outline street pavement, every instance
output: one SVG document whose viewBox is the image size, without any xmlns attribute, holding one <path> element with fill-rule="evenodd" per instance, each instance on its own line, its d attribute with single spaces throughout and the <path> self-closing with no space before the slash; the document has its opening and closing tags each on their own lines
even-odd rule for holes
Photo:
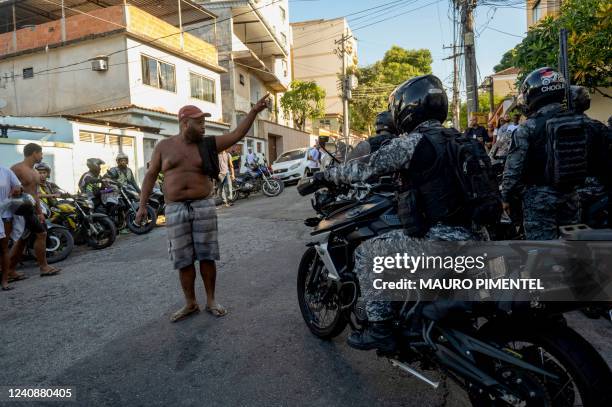
<svg viewBox="0 0 612 407">
<path fill-rule="evenodd" d="M 296 274 L 299 261 L 309 236 L 302 219 L 313 215 L 308 198 L 301 198 L 293 187 L 289 187 L 277 198 L 255 197 L 239 201 L 233 208 L 219 208 L 219 230 L 222 260 L 218 262 L 217 299 L 231 311 L 227 317 L 218 319 L 204 312 L 179 323 L 169 323 L 169 316 L 184 304 L 176 270 L 172 270 L 168 259 L 164 226 L 145 236 L 121 235 L 111 248 L 96 252 L 80 246 L 71 257 L 59 265 L 64 268 L 59 276 L 40 278 L 30 262 L 24 270 L 31 278 L 15 284 L 16 290 L 0 293 L 0 386 L 74 386 L 77 401 L 66 405 L 93 406 L 283 406 L 464 406 L 469 404 L 465 393 L 452 382 L 433 372 L 425 373 L 442 384 L 437 390 L 398 370 L 372 352 L 355 351 L 345 345 L 346 333 L 331 341 L 322 341 L 311 335 L 303 322 L 296 300 Z M 612 363 L 612 324 L 602 320 L 592 321 L 573 314 L 569 321 Z M 205 303 L 203 284 L 198 277 L 197 293 L 202 309 Z"/>
</svg>

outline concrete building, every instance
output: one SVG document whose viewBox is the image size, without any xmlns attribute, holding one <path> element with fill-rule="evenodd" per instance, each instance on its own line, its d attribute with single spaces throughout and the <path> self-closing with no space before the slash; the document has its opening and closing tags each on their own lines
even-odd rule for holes
<svg viewBox="0 0 612 407">
<path fill-rule="evenodd" d="M 36 142 L 43 147 L 44 161 L 52 167 L 52 180 L 68 192 L 75 192 L 81 175 L 87 171 L 86 159 L 94 157 L 104 160 L 103 173 L 111 166 L 115 166 L 115 156 L 121 151 L 131 157 L 129 164 L 139 182 L 143 180 L 146 162 L 150 156 L 152 145 L 164 136 L 159 134 L 160 128 L 144 126 L 130 126 L 126 123 L 69 115 L 49 117 L 0 117 L 0 128 L 8 137 L 0 139 L 0 165 L 9 167 L 23 159 L 23 148 L 27 143 Z"/>
<path fill-rule="evenodd" d="M 549 16 L 555 17 L 559 15 L 561 6 L 562 0 L 526 0 L 526 9 L 527 27 L 529 28 L 533 25 L 537 24 L 542 18 Z"/>
<path fill-rule="evenodd" d="M 340 134 L 343 120 L 343 112 L 339 78 L 342 72 L 342 59 L 335 50 L 340 46 L 335 42 L 345 35 L 351 35 L 351 31 L 346 19 L 342 18 L 327 20 L 315 20 L 293 23 L 291 24 L 293 35 L 293 79 L 303 81 L 313 81 L 326 90 L 325 108 L 326 116 L 310 124 L 314 133 L 318 135 L 318 129 L 322 128 L 333 134 Z M 348 70 L 358 65 L 357 51 L 357 41 L 351 37 L 345 44 L 344 62 Z"/>
<path fill-rule="evenodd" d="M 280 106 L 280 99 L 289 86 L 291 78 L 290 52 L 291 36 L 289 21 L 289 4 L 287 0 L 200 0 L 199 4 L 204 6 L 218 16 L 217 25 L 201 24 L 186 25 L 192 34 L 209 42 L 216 42 L 219 54 L 219 64 L 227 71 L 221 74 L 222 102 L 223 120 L 233 127 L 248 113 L 255 102 L 267 93 L 273 97 L 273 105 L 269 110 L 262 112 L 244 141 L 237 145 L 244 158 L 250 149 L 271 162 L 284 151 L 309 145 L 309 134 L 294 129 L 291 118 L 284 116 Z"/>
<path fill-rule="evenodd" d="M 184 31 L 182 24 L 214 24 L 217 16 L 188 1 L 174 2 L 163 1 L 156 5 L 139 0 L 133 2 L 143 4 L 144 10 L 121 0 L 96 1 L 64 0 L 64 7 L 58 7 L 57 3 L 30 0 L 0 2 L 1 16 L 11 15 L 12 24 L 0 26 L 0 102 L 2 115 L 19 116 L 65 116 L 97 119 L 125 128 L 156 128 L 161 137 L 178 133 L 177 111 L 184 105 L 192 104 L 213 115 L 207 122 L 206 134 L 222 134 L 231 128 L 222 119 L 220 74 L 226 70 L 219 66 L 217 50 L 214 45 Z M 135 138 L 136 147 L 120 146 L 138 166 L 137 173 L 141 174 L 151 154 L 156 137 Z M 99 155 L 113 150 L 112 143 L 103 147 Z M 190 8 L 184 13 L 179 4 Z"/>
<path fill-rule="evenodd" d="M 511 67 L 490 75 L 493 81 L 493 92 L 496 97 L 516 96 L 518 92 L 516 85 L 517 78 L 520 71 L 518 68 Z"/>
</svg>

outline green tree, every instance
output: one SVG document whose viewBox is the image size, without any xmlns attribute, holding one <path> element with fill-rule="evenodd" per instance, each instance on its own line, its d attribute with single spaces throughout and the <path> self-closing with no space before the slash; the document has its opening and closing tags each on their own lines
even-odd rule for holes
<svg viewBox="0 0 612 407">
<path fill-rule="evenodd" d="M 307 119 L 315 120 L 325 115 L 325 98 L 326 94 L 325 90 L 312 81 L 296 81 L 291 82 L 289 90 L 282 96 L 280 101 L 283 112 L 287 117 L 292 113 L 295 126 L 304 132 Z"/>
<path fill-rule="evenodd" d="M 610 39 L 612 35 L 612 3 L 608 0 L 565 0 L 562 4 L 559 17 L 555 18 L 550 17 L 544 18 L 541 22 L 530 29 L 525 39 L 512 50 L 511 64 L 521 70 L 518 80 L 519 84 L 528 73 L 542 66 L 558 67 L 558 35 L 561 28 L 565 28 L 569 30 L 568 43 L 568 52 L 572 84 L 573 83 L 593 88 L 610 86 L 612 82 L 610 73 L 612 69 L 612 47 Z M 505 53 L 500 65 L 506 64 L 509 60 Z"/>
<path fill-rule="evenodd" d="M 353 92 L 353 99 L 350 104 L 351 110 L 351 128 L 372 135 L 372 129 L 377 113 L 386 109 L 389 95 L 397 85 L 415 76 L 432 73 L 431 64 L 433 60 L 430 51 L 425 49 L 409 50 L 393 45 L 385 54 L 382 60 L 378 61 L 371 65 L 355 69 L 352 73 L 358 77 L 359 85 Z"/>
<path fill-rule="evenodd" d="M 493 69 L 496 73 L 508 68 L 513 67 L 514 59 L 514 49 L 512 49 L 504 53 L 504 54 L 499 64 L 495 65 Z"/>
</svg>

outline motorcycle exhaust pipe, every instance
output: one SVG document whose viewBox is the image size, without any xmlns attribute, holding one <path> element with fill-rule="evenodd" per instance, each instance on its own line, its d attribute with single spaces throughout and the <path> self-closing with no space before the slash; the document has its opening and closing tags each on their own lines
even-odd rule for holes
<svg viewBox="0 0 612 407">
<path fill-rule="evenodd" d="M 395 359 L 390 359 L 391 364 L 411 374 L 417 378 L 433 387 L 434 389 L 438 388 L 440 383 L 433 381 L 422 374 L 413 368 L 406 364 Z"/>
</svg>

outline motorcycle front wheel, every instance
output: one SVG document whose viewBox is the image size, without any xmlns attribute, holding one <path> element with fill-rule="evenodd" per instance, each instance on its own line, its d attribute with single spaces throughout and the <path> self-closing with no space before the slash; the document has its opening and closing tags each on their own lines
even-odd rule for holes
<svg viewBox="0 0 612 407">
<path fill-rule="evenodd" d="M 49 264 L 59 262 L 67 258 L 71 253 L 74 247 L 74 240 L 72 234 L 67 229 L 55 227 L 47 230 L 46 247 L 46 257 Z"/>
<path fill-rule="evenodd" d="M 103 249 L 108 247 L 112 245 L 116 239 L 117 231 L 116 227 L 113 221 L 108 217 L 104 217 L 100 218 L 96 218 L 93 222 L 96 229 L 100 231 L 97 235 L 89 234 L 88 237 L 88 243 L 91 248 L 95 250 Z"/>
<path fill-rule="evenodd" d="M 263 181 L 262 186 L 262 191 L 266 196 L 270 197 L 274 197 L 279 195 L 284 189 L 284 183 L 281 181 L 273 179 L 268 179 Z"/>
<path fill-rule="evenodd" d="M 151 206 L 147 205 L 147 216 L 143 224 L 139 225 L 140 224 L 135 223 L 136 212 L 130 209 L 127 216 L 127 225 L 130 230 L 131 231 L 136 234 L 144 234 L 148 233 L 155 227 L 156 223 L 156 212 Z"/>
<path fill-rule="evenodd" d="M 316 336 L 323 339 L 330 339 L 340 334 L 345 328 L 348 322 L 340 307 L 340 300 L 338 294 L 330 292 L 327 282 L 327 274 L 325 266 L 317 254 L 315 249 L 311 247 L 304 254 L 301 260 L 298 271 L 297 287 L 298 301 L 303 318 L 310 331 Z"/>
</svg>

